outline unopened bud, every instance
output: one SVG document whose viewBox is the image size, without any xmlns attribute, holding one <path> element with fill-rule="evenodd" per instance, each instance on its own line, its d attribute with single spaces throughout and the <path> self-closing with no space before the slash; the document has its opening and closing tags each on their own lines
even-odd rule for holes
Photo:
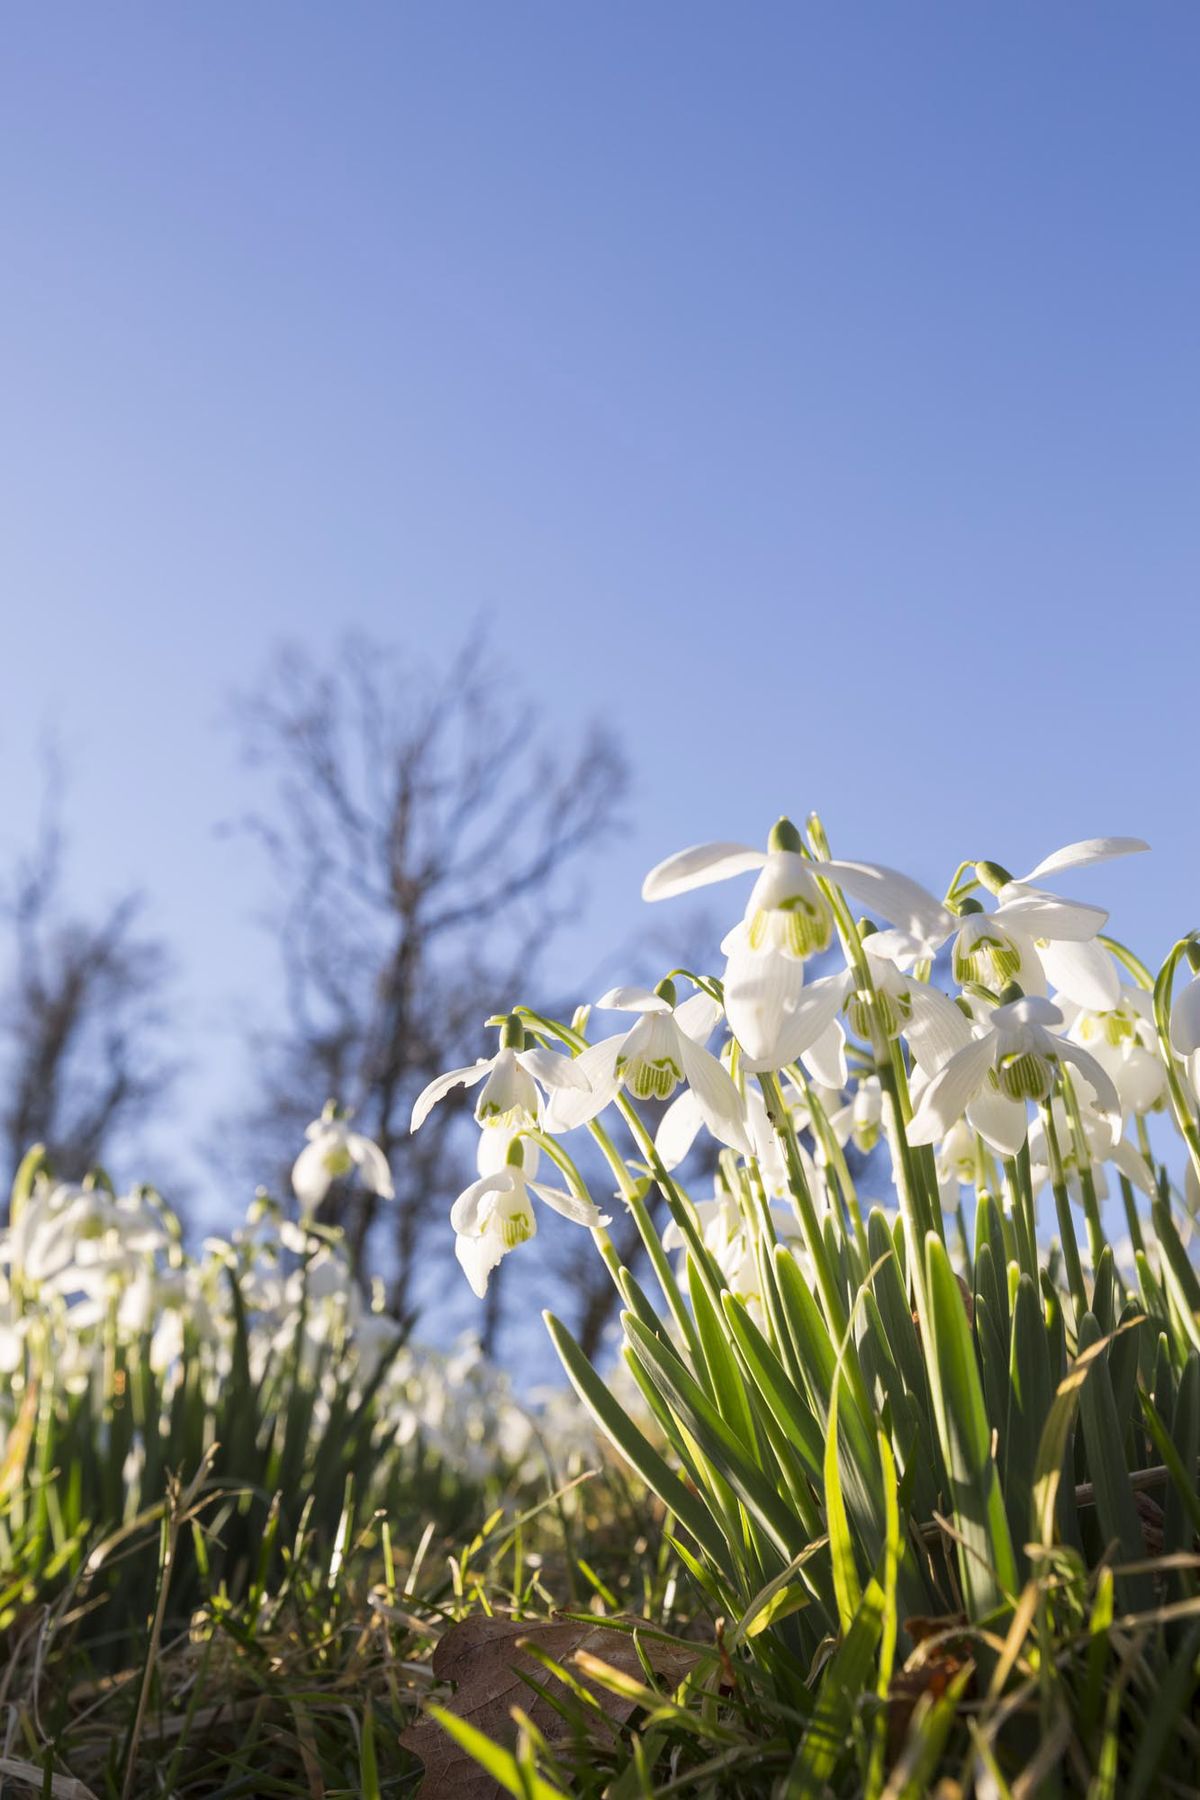
<svg viewBox="0 0 1200 1800">
<path fill-rule="evenodd" d="M 781 816 L 771 830 L 768 841 L 768 852 L 781 852 L 800 853 L 803 849 L 803 843 L 800 833 L 791 820 L 785 816 Z"/>
<path fill-rule="evenodd" d="M 998 894 L 1003 887 L 1012 881 L 1012 875 L 1002 866 L 995 862 L 986 860 L 976 863 L 975 867 L 978 880 L 994 894 Z"/>
</svg>

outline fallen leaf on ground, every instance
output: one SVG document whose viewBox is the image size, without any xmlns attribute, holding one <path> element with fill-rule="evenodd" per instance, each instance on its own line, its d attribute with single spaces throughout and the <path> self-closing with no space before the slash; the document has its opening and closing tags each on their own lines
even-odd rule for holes
<svg viewBox="0 0 1200 1800">
<path fill-rule="evenodd" d="M 434 1649 L 431 1666 L 438 1681 L 456 1684 L 453 1697 L 440 1704 L 510 1750 L 518 1733 L 510 1711 L 518 1705 L 552 1744 L 573 1742 L 571 1729 L 558 1711 L 523 1680 L 521 1670 L 551 1688 L 555 1678 L 535 1658 L 517 1647 L 523 1638 L 571 1671 L 602 1709 L 589 1723 L 589 1735 L 596 1744 L 608 1743 L 638 1705 L 634 1699 L 613 1694 L 571 1665 L 580 1650 L 644 1684 L 646 1678 L 631 1631 L 602 1620 L 586 1622 L 568 1618 L 536 1621 L 474 1615 L 447 1630 Z M 402 1734 L 400 1740 L 426 1767 L 421 1800 L 490 1800 L 501 1791 L 494 1779 L 444 1732 L 434 1718 L 422 1717 Z M 667 1691 L 674 1688 L 706 1654 L 705 1646 L 657 1638 L 643 1620 L 627 1619 L 622 1622 L 644 1628 L 638 1637 L 649 1664 Z"/>
</svg>

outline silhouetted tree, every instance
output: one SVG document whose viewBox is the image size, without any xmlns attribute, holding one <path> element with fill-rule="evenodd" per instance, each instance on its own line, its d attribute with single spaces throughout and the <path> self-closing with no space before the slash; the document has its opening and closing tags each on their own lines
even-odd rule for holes
<svg viewBox="0 0 1200 1800">
<path fill-rule="evenodd" d="M 549 943 L 579 905 L 583 864 L 616 827 L 627 773 L 612 739 L 599 727 L 580 728 L 568 742 L 554 743 L 482 647 L 467 648 L 441 678 L 363 638 L 353 638 L 326 664 L 289 648 L 238 711 L 247 751 L 273 785 L 270 804 L 245 821 L 268 855 L 277 900 L 273 920 L 283 959 L 287 1020 L 254 1035 L 258 1093 L 248 1121 L 260 1159 L 264 1141 L 274 1141 L 281 1161 L 294 1153 L 304 1126 L 330 1095 L 355 1109 L 357 1126 L 376 1139 L 393 1168 L 396 1202 L 335 1186 L 321 1216 L 343 1223 L 358 1257 L 376 1217 L 391 1219 L 394 1303 L 402 1310 L 413 1304 L 416 1261 L 432 1225 L 431 1254 L 444 1270 L 453 1244 L 445 1221 L 450 1200 L 473 1177 L 473 1135 L 459 1129 L 474 1096 L 458 1093 L 436 1109 L 415 1139 L 407 1131 L 413 1099 L 435 1074 L 480 1055 L 482 1020 L 535 993 Z M 495 1302 L 484 1316 L 495 1331 Z"/>
<path fill-rule="evenodd" d="M 7 964 L 0 993 L 0 1128 L 8 1178 L 25 1150 L 35 1141 L 46 1144 L 58 1174 L 72 1180 L 111 1158 L 115 1149 L 146 1123 L 168 1097 L 175 1070 L 164 1049 L 164 1011 L 170 961 L 161 941 L 143 931 L 141 898 L 129 893 L 93 916 L 67 905 L 63 891 L 63 837 L 58 821 L 58 783 L 53 773 L 35 848 L 0 885 L 0 927 L 7 942 Z"/>
</svg>

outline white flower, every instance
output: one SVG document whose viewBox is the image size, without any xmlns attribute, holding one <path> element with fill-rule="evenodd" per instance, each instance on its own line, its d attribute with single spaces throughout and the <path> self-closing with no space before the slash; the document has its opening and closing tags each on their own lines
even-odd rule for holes
<svg viewBox="0 0 1200 1800">
<path fill-rule="evenodd" d="M 839 1142 L 844 1143 L 852 1139 L 856 1148 L 863 1154 L 868 1154 L 879 1142 L 882 1126 L 882 1091 L 879 1079 L 874 1075 L 859 1081 L 852 1101 L 831 1118 L 830 1123 Z"/>
<path fill-rule="evenodd" d="M 532 1193 L 569 1220 L 594 1229 L 610 1222 L 590 1201 L 531 1181 L 519 1163 L 510 1162 L 506 1167 L 471 1184 L 455 1201 L 450 1218 L 456 1234 L 455 1253 L 477 1297 L 484 1298 L 490 1274 L 506 1254 L 535 1235 L 537 1227 L 531 1197 Z M 521 1156 L 519 1144 L 513 1154 Z"/>
<path fill-rule="evenodd" d="M 479 1059 L 474 1065 L 449 1071 L 429 1082 L 413 1106 L 410 1131 L 417 1132 L 434 1106 L 456 1087 L 473 1087 L 487 1078 L 474 1110 L 478 1124 L 516 1129 L 535 1128 L 541 1121 L 542 1103 L 539 1088 L 549 1093 L 569 1088 L 586 1096 L 589 1090 L 587 1075 L 579 1060 L 535 1046 L 527 1046 L 524 1027 L 518 1015 L 510 1014 L 501 1029 L 500 1048 L 491 1059 Z"/>
<path fill-rule="evenodd" d="M 294 1192 L 303 1212 L 312 1212 L 320 1205 L 333 1181 L 358 1168 L 366 1188 L 386 1199 L 394 1198 L 394 1189 L 387 1161 L 379 1147 L 370 1139 L 350 1130 L 348 1119 L 329 1103 L 320 1118 L 306 1128 L 307 1143 L 293 1166 L 291 1179 Z"/>
<path fill-rule="evenodd" d="M 1118 1006 L 1102 1011 L 1062 1006 L 1069 1025 L 1067 1036 L 1090 1051 L 1114 1081 L 1124 1112 L 1142 1115 L 1154 1108 L 1166 1093 L 1167 1073 L 1158 1052 L 1151 994 L 1140 988 L 1127 985 L 1122 987 Z"/>
<path fill-rule="evenodd" d="M 906 1135 L 911 1144 L 934 1143 L 965 1113 L 973 1127 L 1000 1155 L 1014 1156 L 1026 1139 L 1026 1101 L 1047 1101 L 1064 1062 L 1074 1065 L 1094 1092 L 1101 1110 L 1114 1120 L 1114 1130 L 1120 1130 L 1121 1105 L 1112 1081 L 1096 1060 L 1078 1046 L 1051 1033 L 1050 1026 L 1064 1023 L 1061 1011 L 1042 997 L 1023 997 L 997 1007 L 972 1030 L 963 1019 L 969 1039 L 949 1057 L 924 1087 Z"/>
<path fill-rule="evenodd" d="M 1076 1005 L 1101 1010 L 1117 1005 L 1120 981 L 1110 955 L 1094 941 L 1109 917 L 1103 908 L 1050 893 L 1035 885 L 1042 877 L 1067 869 L 1087 866 L 1148 849 L 1141 839 L 1111 837 L 1081 841 L 1052 854 L 1018 880 L 991 862 L 976 865 L 1000 902 L 987 913 L 976 899 L 964 900 L 958 917 L 951 913 L 911 879 L 879 865 L 820 865 L 835 870 L 839 886 L 893 924 L 874 948 L 908 966 L 917 959 L 931 960 L 952 936 L 952 970 L 959 983 L 974 981 L 998 991 L 1015 980 L 1027 994 L 1044 994 L 1047 981 Z"/>
<path fill-rule="evenodd" d="M 1103 1165 L 1112 1164 L 1136 1188 L 1151 1198 L 1156 1190 L 1152 1171 L 1140 1152 L 1122 1136 L 1114 1134 L 1111 1120 L 1098 1114 L 1090 1107 L 1081 1107 L 1083 1134 L 1087 1147 L 1086 1162 L 1093 1175 L 1093 1185 L 1098 1200 L 1105 1200 L 1109 1191 Z M 1081 1163 L 1065 1104 L 1056 1097 L 1050 1103 L 1062 1168 L 1069 1193 L 1076 1204 L 1083 1205 Z M 1037 1117 L 1030 1126 L 1029 1139 L 1032 1184 L 1036 1190 L 1050 1179 L 1050 1157 L 1044 1123 Z"/>
<path fill-rule="evenodd" d="M 1185 1060 L 1193 1089 L 1200 1093 L 1200 975 L 1183 988 L 1173 1003 L 1170 1022 L 1170 1036 L 1172 1047 Z"/>
<path fill-rule="evenodd" d="M 640 1015 L 631 1029 L 592 1044 L 574 1060 L 587 1076 L 590 1092 L 558 1091 L 552 1096 L 545 1115 L 545 1128 L 553 1134 L 568 1131 L 595 1117 L 623 1087 L 636 1098 L 667 1100 L 683 1080 L 688 1083 L 702 1118 L 713 1136 L 741 1153 L 751 1155 L 743 1101 L 730 1075 L 703 1046 L 720 1017 L 720 1006 L 702 991 L 676 1006 L 674 982 L 663 981 L 655 992 L 636 987 L 619 987 L 603 995 L 597 1006 Z"/>
<path fill-rule="evenodd" d="M 800 836 L 791 822 L 783 818 L 773 827 L 765 853 L 731 843 L 697 846 L 669 858 L 646 877 L 642 897 L 655 901 L 755 868 L 760 869 L 741 921 L 728 933 L 721 946 L 727 958 L 723 979 L 725 1012 L 732 1032 L 742 1047 L 749 1070 L 776 1070 L 808 1053 L 814 1058 L 810 1070 L 819 1081 L 834 1085 L 844 1078 L 843 1035 L 835 1022 L 845 991 L 845 975 L 831 977 L 805 988 L 804 959 L 830 946 L 834 918 L 812 863 L 802 854 Z"/>
</svg>

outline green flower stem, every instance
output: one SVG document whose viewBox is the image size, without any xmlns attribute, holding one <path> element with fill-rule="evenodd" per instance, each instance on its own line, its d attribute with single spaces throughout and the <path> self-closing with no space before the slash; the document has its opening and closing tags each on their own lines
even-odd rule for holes
<svg viewBox="0 0 1200 1800">
<path fill-rule="evenodd" d="M 1069 1288 L 1076 1315 L 1076 1327 L 1089 1307 L 1070 1206 L 1070 1199 L 1064 1175 L 1060 1148 L 1050 1104 L 1043 1103 L 1039 1108 L 1043 1121 L 1048 1150 L 1051 1180 Z"/>
<path fill-rule="evenodd" d="M 846 1331 L 847 1316 L 839 1287 L 828 1256 L 828 1251 L 804 1170 L 794 1126 L 777 1075 L 764 1070 L 758 1077 L 769 1119 L 783 1147 L 788 1170 L 788 1182 L 808 1253 L 813 1263 L 831 1337 L 837 1343 Z"/>
<path fill-rule="evenodd" d="M 855 1187 L 843 1150 L 822 1105 L 799 1069 L 793 1066 L 789 1072 L 803 1091 L 815 1132 L 823 1148 L 828 1166 L 833 1169 L 842 1204 L 850 1220 L 864 1269 L 870 1266 L 868 1242 Z"/>
<path fill-rule="evenodd" d="M 1005 1185 L 1009 1202 L 1010 1220 L 1016 1242 L 1018 1263 L 1022 1273 L 1029 1275 L 1034 1282 L 1038 1281 L 1036 1222 L 1027 1156 L 1023 1167 L 1018 1158 L 1004 1158 Z"/>
<path fill-rule="evenodd" d="M 600 1148 L 616 1179 L 621 1196 L 634 1218 L 640 1236 L 672 1317 L 699 1366 L 700 1346 L 694 1322 L 677 1283 L 668 1257 L 639 1189 L 639 1184 L 633 1176 L 603 1127 L 593 1120 L 588 1125 L 589 1132 Z"/>
<path fill-rule="evenodd" d="M 1132 1184 L 1126 1176 L 1120 1174 L 1119 1181 L 1127 1225 L 1134 1252 L 1145 1252 L 1145 1244 L 1140 1219 L 1137 1212 L 1135 1198 Z"/>
<path fill-rule="evenodd" d="M 1080 1178 L 1093 1272 L 1097 1269 L 1101 1252 L 1105 1241 L 1101 1221 L 1090 1150 L 1074 1084 L 1064 1068 L 1061 1072 L 1064 1097 L 1069 1120 L 1076 1164 Z"/>
<path fill-rule="evenodd" d="M 920 1175 L 904 1130 L 912 1111 L 908 1105 L 907 1080 L 899 1054 L 879 1027 L 876 991 L 858 929 L 841 893 L 834 882 L 821 880 L 816 876 L 832 909 L 857 985 L 869 996 L 873 1052 L 884 1098 L 884 1118 L 908 1241 L 908 1264 L 925 1329 L 930 1329 L 925 1283 L 925 1241 L 928 1230 L 935 1230 L 944 1242 L 944 1228 L 939 1201 L 932 1206 L 924 1182 L 925 1167 Z M 819 859 L 829 859 L 828 841 L 819 818 L 814 813 L 809 820 L 809 838 Z M 927 1163 L 932 1169 L 932 1154 Z"/>
<path fill-rule="evenodd" d="M 529 1141 L 537 1145 L 566 1177 L 569 1189 L 578 1197 L 590 1202 L 591 1198 L 585 1182 L 573 1160 L 556 1140 L 540 1130 L 524 1134 Z M 593 1241 L 600 1253 L 619 1293 L 623 1292 L 620 1282 L 620 1262 L 607 1230 L 602 1226 L 590 1227 Z"/>
</svg>

